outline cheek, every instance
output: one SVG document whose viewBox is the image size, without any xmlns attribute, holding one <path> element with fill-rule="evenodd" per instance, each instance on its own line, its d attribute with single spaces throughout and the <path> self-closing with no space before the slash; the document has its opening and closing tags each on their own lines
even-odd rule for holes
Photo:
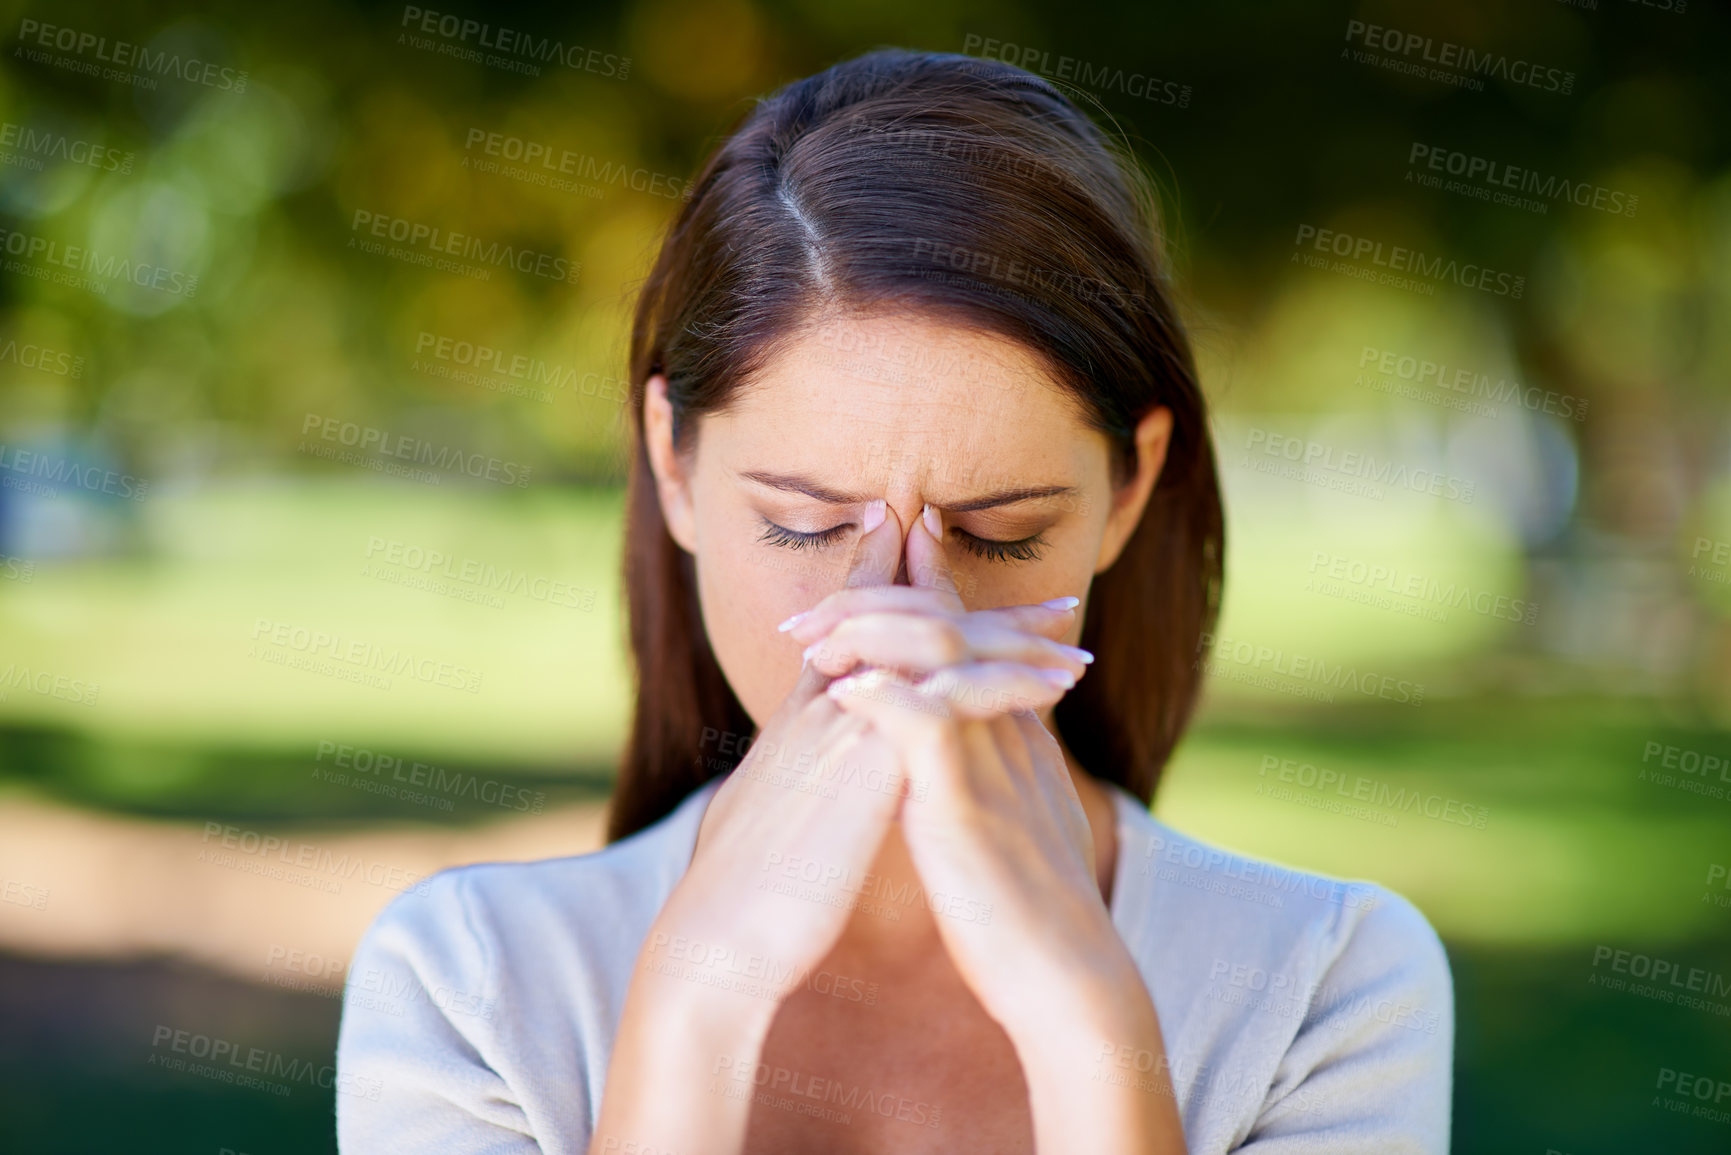
<svg viewBox="0 0 1731 1155">
<path fill-rule="evenodd" d="M 1052 541 L 1036 560 L 1000 562 L 974 556 L 959 544 L 951 544 L 948 549 L 958 591 L 967 609 L 976 610 L 1012 605 L 1032 604 L 1067 595 L 1085 596 L 1093 575 L 1093 564 L 1098 555 L 1100 540 L 1094 526 L 1076 526 L 1054 533 Z"/>
<path fill-rule="evenodd" d="M 748 713 L 760 724 L 774 712 L 792 689 L 800 672 L 802 647 L 775 627 L 788 616 L 809 609 L 843 584 L 846 563 L 829 556 L 846 554 L 842 548 L 817 553 L 776 548 L 755 541 L 755 534 L 747 533 L 719 540 L 711 536 L 700 544 L 699 589 L 707 635 L 725 676 Z"/>
</svg>

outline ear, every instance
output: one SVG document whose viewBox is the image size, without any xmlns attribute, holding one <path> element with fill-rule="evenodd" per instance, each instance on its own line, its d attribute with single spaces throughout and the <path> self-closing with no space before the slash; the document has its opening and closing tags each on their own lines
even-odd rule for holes
<svg viewBox="0 0 1731 1155">
<path fill-rule="evenodd" d="M 664 375 L 656 374 L 646 381 L 643 418 L 648 457 L 655 480 L 662 513 L 669 532 L 677 544 L 688 553 L 695 553 L 695 521 L 686 462 L 676 450 L 673 440 L 673 411 L 667 396 L 667 383 Z"/>
<path fill-rule="evenodd" d="M 1172 429 L 1172 414 L 1169 408 L 1160 405 L 1147 413 L 1138 424 L 1134 435 L 1137 465 L 1135 474 L 1115 490 L 1095 571 L 1103 572 L 1114 563 L 1139 523 L 1164 463 Z"/>
</svg>

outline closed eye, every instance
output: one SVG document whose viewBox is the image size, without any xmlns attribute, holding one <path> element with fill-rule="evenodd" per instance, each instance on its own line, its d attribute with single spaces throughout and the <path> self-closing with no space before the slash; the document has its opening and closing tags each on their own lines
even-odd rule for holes
<svg viewBox="0 0 1731 1155">
<path fill-rule="evenodd" d="M 977 557 L 994 562 L 1025 561 L 1037 560 L 1048 543 L 1041 533 L 1010 541 L 980 537 L 953 525 L 949 531 L 965 550 Z M 774 546 L 798 550 L 810 548 L 821 549 L 841 539 L 851 527 L 851 523 L 844 523 L 820 531 L 804 532 L 789 529 L 763 518 L 763 530 L 757 540 Z"/>
<path fill-rule="evenodd" d="M 845 523 L 820 531 L 807 533 L 788 529 L 762 518 L 763 528 L 758 541 L 789 549 L 821 548 L 837 541 L 851 528 L 851 523 Z"/>
<path fill-rule="evenodd" d="M 950 530 L 962 547 L 978 557 L 997 562 L 1037 560 L 1048 542 L 1040 532 L 1026 538 L 1010 541 L 982 538 L 953 525 Z"/>
</svg>

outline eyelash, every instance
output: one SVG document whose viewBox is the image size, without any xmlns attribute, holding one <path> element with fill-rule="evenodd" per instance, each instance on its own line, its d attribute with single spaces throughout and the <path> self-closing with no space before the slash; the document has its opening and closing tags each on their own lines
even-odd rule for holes
<svg viewBox="0 0 1731 1155">
<path fill-rule="evenodd" d="M 1027 538 L 1011 541 L 982 538 L 952 526 L 951 532 L 956 534 L 963 548 L 978 557 L 996 562 L 1037 560 L 1048 543 L 1042 534 L 1037 533 Z M 793 549 L 820 548 L 832 544 L 845 534 L 850 527 L 847 523 L 813 533 L 804 533 L 787 529 L 764 519 L 764 531 L 757 540 L 776 546 Z"/>
</svg>

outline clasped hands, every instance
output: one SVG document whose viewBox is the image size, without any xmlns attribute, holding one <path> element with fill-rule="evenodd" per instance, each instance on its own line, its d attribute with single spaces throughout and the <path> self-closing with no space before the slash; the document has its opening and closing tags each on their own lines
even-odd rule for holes
<svg viewBox="0 0 1731 1155">
<path fill-rule="evenodd" d="M 1100 952 L 1122 954 L 1097 885 L 1092 832 L 1058 744 L 1035 714 L 1058 701 L 1093 658 L 1056 640 L 1074 625 L 1076 598 L 969 612 L 963 607 L 945 553 L 939 516 L 930 506 L 904 532 L 895 512 L 879 501 L 868 508 L 845 587 L 782 624 L 781 631 L 806 648 L 799 682 L 710 806 L 694 863 L 717 861 L 727 842 L 742 856 L 773 846 L 834 876 L 863 877 L 890 826 L 898 826 L 926 893 L 952 897 L 968 917 L 937 916 L 938 929 L 953 963 L 990 1015 L 1007 1026 L 1098 969 Z M 848 911 L 832 907 L 758 924 L 758 945 L 793 964 L 818 961 L 844 929 Z M 830 780 L 832 792 L 789 789 L 788 776 L 770 768 L 792 749 L 814 768 L 861 764 L 898 785 L 888 790 L 842 774 Z M 892 585 L 904 554 L 911 585 Z"/>
<path fill-rule="evenodd" d="M 944 948 L 965 985 L 1013 1043 L 1027 1080 L 1039 1151 L 1182 1152 L 1182 1132 L 1169 1088 L 1153 1095 L 1097 1078 L 1102 1055 L 1126 1048 L 1161 1056 L 1161 1035 L 1151 996 L 1099 890 L 1090 826 L 1057 741 L 1035 716 L 1072 686 L 1090 659 L 1058 641 L 1075 623 L 1072 599 L 976 611 L 964 609 L 944 555 L 941 521 L 929 509 L 904 532 L 894 512 L 875 502 L 866 513 L 845 587 L 784 624 L 781 632 L 807 648 L 798 681 L 707 805 L 687 871 L 663 907 L 644 950 L 650 964 L 662 943 L 686 944 L 686 956 L 751 961 L 748 970 L 798 976 L 816 971 L 841 938 L 887 838 L 899 832 L 924 892 L 953 901 L 927 904 Z M 753 1053 L 768 1032 L 774 1005 L 760 997 L 732 998 L 723 984 L 655 978 L 666 1026 L 693 1055 L 694 1039 L 721 1040 L 738 1052 Z M 741 1113 L 720 1132 L 711 1120 L 690 1133 L 657 1116 L 669 1136 L 697 1136 L 720 1151 L 745 1129 Z M 634 1041 L 619 1063 L 628 1070 L 649 1060 Z M 904 557 L 913 585 L 893 585 Z M 780 875 L 794 862 L 803 867 L 790 885 Z M 804 772 L 785 773 L 789 752 Z"/>
</svg>

